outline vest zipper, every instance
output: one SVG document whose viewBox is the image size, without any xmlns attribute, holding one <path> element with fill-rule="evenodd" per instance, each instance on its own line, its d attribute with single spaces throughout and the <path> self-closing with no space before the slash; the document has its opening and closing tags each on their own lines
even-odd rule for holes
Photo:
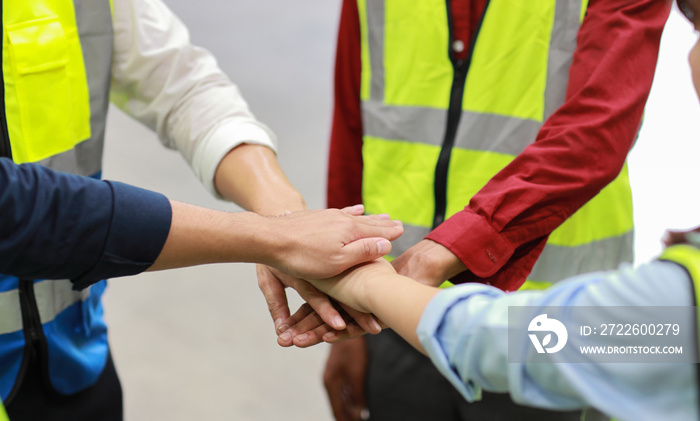
<svg viewBox="0 0 700 421">
<path fill-rule="evenodd" d="M 25 332 L 25 339 L 28 346 L 33 346 L 39 343 L 40 337 L 40 333 L 42 329 L 41 322 L 33 286 L 33 281 L 29 280 L 19 280 L 19 293 L 23 324 Z"/>
<path fill-rule="evenodd" d="M 38 358 L 44 368 L 43 372 L 47 374 L 46 367 L 46 361 L 42 356 L 47 355 L 46 351 L 47 347 L 46 340 L 44 335 L 34 289 L 34 282 L 30 280 L 25 280 L 21 279 L 19 282 L 19 296 L 25 342 L 24 351 L 21 366 L 14 386 L 5 400 L 6 404 L 10 403 L 20 388 L 29 366 L 35 358 Z M 50 384 L 47 377 L 43 382 Z"/>
<path fill-rule="evenodd" d="M 12 159 L 12 154 L 8 132 L 4 96 L 4 75 L 0 66 L 0 157 L 6 157 Z M 3 29 L 3 13 L 2 15 L 3 4 L 2 0 L 0 0 L 0 39 L 4 38 Z M 1 43 L 0 44 L 0 64 L 3 62 Z"/>
<path fill-rule="evenodd" d="M 455 57 L 452 47 L 455 40 L 454 35 L 454 24 L 451 5 L 451 0 L 446 0 L 447 14 L 449 30 L 449 37 L 448 52 L 454 71 L 445 131 L 440 153 L 436 164 L 434 186 L 435 210 L 433 225 L 433 229 L 440 225 L 446 218 L 448 172 L 452 149 L 454 145 L 462 113 L 462 105 L 467 77 L 476 41 L 489 5 L 488 0 L 478 25 L 475 29 L 470 41 L 468 53 L 465 59 L 460 60 Z"/>
</svg>

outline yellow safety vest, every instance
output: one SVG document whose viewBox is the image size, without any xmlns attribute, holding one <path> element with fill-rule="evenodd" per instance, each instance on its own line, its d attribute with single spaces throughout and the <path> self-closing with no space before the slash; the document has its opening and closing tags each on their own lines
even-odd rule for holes
<svg viewBox="0 0 700 421">
<path fill-rule="evenodd" d="M 695 309 L 696 317 L 695 316 L 696 324 L 695 328 L 698 333 L 697 339 L 700 338 L 700 311 L 698 311 L 698 305 L 700 305 L 700 249 L 690 245 L 683 244 L 671 246 L 665 249 L 660 258 L 661 260 L 672 261 L 684 267 L 689 274 L 691 279 L 691 286 L 694 292 Z M 700 370 L 696 380 L 700 385 Z M 700 353 L 700 340 L 696 352 Z"/>
<path fill-rule="evenodd" d="M 564 101 L 577 34 L 587 7 L 587 0 L 490 0 L 467 60 L 461 61 L 451 57 L 450 11 L 445 0 L 383 0 L 358 0 L 361 34 L 361 102 L 363 126 L 363 199 L 368 213 L 388 213 L 404 222 L 405 234 L 393 244 L 392 256 L 397 256 L 422 239 L 445 219 L 464 208 L 472 197 L 497 173 L 534 141 L 542 124 Z M 631 192 L 626 165 L 617 178 L 551 234 L 542 254 L 529 277 L 532 286 L 547 285 L 579 273 L 616 268 L 621 261 L 632 261 L 633 224 Z"/>
<path fill-rule="evenodd" d="M 87 176 L 99 176 L 102 168 L 102 155 L 110 88 L 113 45 L 112 9 L 110 0 L 3 0 L 2 5 L 2 68 L 0 74 L 0 156 L 10 157 L 17 163 L 34 162 L 56 170 Z M 60 363 L 50 363 L 48 373 L 58 391 L 67 394 L 81 390 L 95 381 L 107 357 L 106 335 L 95 328 L 89 336 L 80 327 L 87 329 L 100 324 L 102 311 L 99 297 L 105 288 L 101 283 L 79 292 L 72 290 L 73 284 L 68 280 L 45 282 L 22 281 L 0 274 L 0 352 L 9 368 L 0 374 L 0 395 L 10 396 L 20 369 L 21 343 L 7 338 L 26 328 L 20 309 L 20 296 L 31 290 L 36 298 L 34 320 L 38 330 L 48 323 L 53 325 L 43 333 L 53 360 Z M 81 302 L 83 318 L 91 317 L 90 321 L 82 320 L 72 324 L 74 320 L 60 316 Z M 78 347 L 89 348 L 94 351 L 91 358 L 72 358 Z M 61 370 L 71 370 L 75 374 L 69 379 L 61 378 L 58 387 L 55 382 Z M 54 346 L 67 338 L 75 341 L 76 346 Z M 12 362 L 8 354 L 17 358 Z"/>
<path fill-rule="evenodd" d="M 696 306 L 696 319 L 698 323 L 696 327 L 700 332 L 700 312 L 697 311 L 697 307 L 700 302 L 700 249 L 691 245 L 682 244 L 673 246 L 666 248 L 660 257 L 661 260 L 672 261 L 684 267 L 690 275 Z"/>
<path fill-rule="evenodd" d="M 106 115 L 109 98 L 110 73 L 113 37 L 110 2 L 106 0 L 97 1 L 83 0 L 16 0 L 3 2 L 2 24 L 3 30 L 2 72 L 4 95 L 3 143 L 10 146 L 10 151 L 4 151 L 17 163 L 36 162 L 54 169 L 84 175 L 93 175 L 100 172 Z"/>
<path fill-rule="evenodd" d="M 6 413 L 4 406 L 2 402 L 2 399 L 0 399 L 0 421 L 9 421 L 9 418 Z"/>
</svg>

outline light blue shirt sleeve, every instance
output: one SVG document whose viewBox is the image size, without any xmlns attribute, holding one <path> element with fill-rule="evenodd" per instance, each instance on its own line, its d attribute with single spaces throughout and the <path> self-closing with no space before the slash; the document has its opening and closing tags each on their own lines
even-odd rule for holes
<svg viewBox="0 0 700 421">
<path fill-rule="evenodd" d="M 697 365 L 688 363 L 572 363 L 562 360 L 562 353 L 552 355 L 551 363 L 508 362 L 508 307 L 513 306 L 532 306 L 533 310 L 526 321 L 538 316 L 537 307 L 550 306 L 600 306 L 596 311 L 567 311 L 558 319 L 566 326 L 585 325 L 605 318 L 606 311 L 621 324 L 619 306 L 636 306 L 650 318 L 654 317 L 654 306 L 694 306 L 693 291 L 689 277 L 683 268 L 673 263 L 658 261 L 634 269 L 626 265 L 617 271 L 592 273 L 571 278 L 543 291 L 523 291 L 507 294 L 493 287 L 479 284 L 466 284 L 447 289 L 435 296 L 424 311 L 417 330 L 420 341 L 439 370 L 469 401 L 478 400 L 482 389 L 493 392 L 509 392 L 515 401 L 526 405 L 563 410 L 594 407 L 618 420 L 684 420 L 699 419 L 698 402 Z M 684 352 L 697 352 L 696 334 L 685 334 L 681 339 Z M 521 355 L 537 354 L 531 343 L 524 343 L 517 351 Z M 628 316 L 630 324 L 638 314 Z M 591 345 L 595 345 L 596 337 L 591 337 Z"/>
</svg>

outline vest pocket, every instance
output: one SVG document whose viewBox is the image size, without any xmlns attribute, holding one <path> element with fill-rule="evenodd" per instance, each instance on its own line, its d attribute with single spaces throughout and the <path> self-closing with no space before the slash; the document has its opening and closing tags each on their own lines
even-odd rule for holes
<svg viewBox="0 0 700 421">
<path fill-rule="evenodd" d="M 7 63 L 4 64 L 7 91 L 6 96 L 8 120 L 13 156 L 17 162 L 35 162 L 71 149 L 79 142 L 90 137 L 89 112 L 84 116 L 86 98 L 81 98 L 81 90 L 86 90 L 86 86 L 75 90 L 73 84 L 82 82 L 71 77 L 71 53 L 72 43 L 79 40 L 76 34 L 67 33 L 56 15 L 7 26 L 6 30 L 11 71 L 11 78 L 7 78 Z M 86 81 L 83 77 L 82 83 L 86 85 Z"/>
</svg>

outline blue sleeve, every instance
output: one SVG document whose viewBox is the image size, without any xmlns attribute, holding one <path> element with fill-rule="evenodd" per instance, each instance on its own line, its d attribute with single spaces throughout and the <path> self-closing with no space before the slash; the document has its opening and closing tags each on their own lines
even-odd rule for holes
<svg viewBox="0 0 700 421">
<path fill-rule="evenodd" d="M 631 362 L 605 363 L 592 359 L 587 362 L 571 358 L 576 352 L 572 349 L 546 355 L 547 362 L 533 359 L 538 353 L 530 340 L 509 344 L 510 311 L 520 307 L 519 318 L 526 323 L 545 310 L 550 311 L 557 307 L 566 308 L 556 317 L 566 326 L 586 325 L 596 326 L 599 319 L 631 324 L 639 320 L 661 320 L 670 307 L 686 307 L 693 313 L 693 293 L 690 280 L 684 269 L 674 263 L 657 261 L 637 268 L 624 267 L 617 271 L 593 273 L 572 278 L 543 291 L 524 291 L 507 294 L 495 288 L 479 284 L 466 284 L 447 289 L 436 295 L 425 309 L 417 330 L 420 340 L 433 362 L 447 379 L 470 401 L 479 400 L 481 390 L 510 393 L 514 401 L 527 405 L 559 410 L 594 407 L 615 419 L 654 419 L 675 420 L 698 419 L 696 367 L 694 363 Z M 683 352 L 696 353 L 695 335 L 687 331 L 681 338 Z M 609 344 L 604 336 L 589 336 L 585 344 L 596 345 Z M 569 343 L 575 347 L 576 331 L 569 333 Z M 635 342 L 633 335 L 622 340 Z"/>
<path fill-rule="evenodd" d="M 162 195 L 119 183 L 102 181 L 54 171 L 34 164 L 17 165 L 4 158 L 0 160 L 0 273 L 27 279 L 71 279 L 78 290 L 104 278 L 131 275 L 141 272 L 151 266 L 161 251 L 170 229 L 171 209 L 168 200 Z"/>
</svg>

